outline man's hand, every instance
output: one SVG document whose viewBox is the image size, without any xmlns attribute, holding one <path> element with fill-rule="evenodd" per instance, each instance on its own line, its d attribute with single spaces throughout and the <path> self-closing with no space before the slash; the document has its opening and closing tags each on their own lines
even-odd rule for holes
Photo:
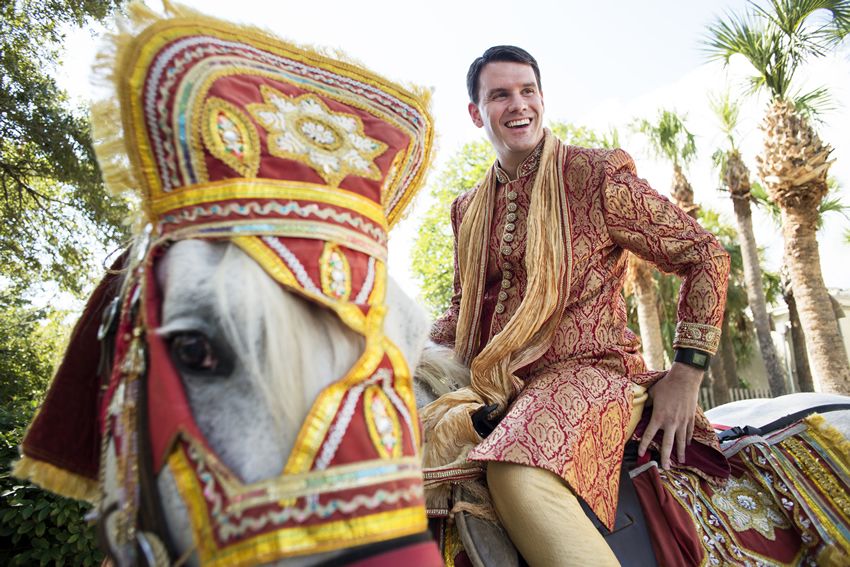
<svg viewBox="0 0 850 567">
<path fill-rule="evenodd" d="M 675 440 L 678 462 L 685 464 L 685 447 L 690 444 L 693 433 L 695 412 L 704 371 L 684 363 L 674 362 L 666 376 L 655 383 L 648 391 L 653 407 L 651 419 L 639 445 L 638 455 L 643 457 L 649 445 L 659 430 L 664 431 L 661 449 L 661 465 L 664 470 L 670 470 L 670 458 Z"/>
</svg>

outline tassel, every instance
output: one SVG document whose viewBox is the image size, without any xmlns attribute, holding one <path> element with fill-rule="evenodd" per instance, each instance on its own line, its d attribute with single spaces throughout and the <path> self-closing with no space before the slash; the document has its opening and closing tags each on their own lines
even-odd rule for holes
<svg viewBox="0 0 850 567">
<path fill-rule="evenodd" d="M 142 327 L 136 327 L 133 331 L 133 337 L 123 363 L 122 370 L 124 374 L 137 376 L 143 374 L 146 368 L 145 357 L 145 344 L 143 338 L 143 331 Z"/>
</svg>

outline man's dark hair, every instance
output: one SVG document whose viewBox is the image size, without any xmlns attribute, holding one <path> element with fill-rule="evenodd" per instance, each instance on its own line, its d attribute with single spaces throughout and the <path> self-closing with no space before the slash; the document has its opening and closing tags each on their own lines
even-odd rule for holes
<svg viewBox="0 0 850 567">
<path fill-rule="evenodd" d="M 538 88 L 542 93 L 542 88 L 539 67 L 537 62 L 533 56 L 523 49 L 515 46 L 502 45 L 492 47 L 486 50 L 482 56 L 475 59 L 469 68 L 467 76 L 467 87 L 470 99 L 474 104 L 479 105 L 479 97 L 480 75 L 482 70 L 488 63 L 501 62 L 512 62 L 524 64 L 531 66 L 536 78 Z"/>
</svg>

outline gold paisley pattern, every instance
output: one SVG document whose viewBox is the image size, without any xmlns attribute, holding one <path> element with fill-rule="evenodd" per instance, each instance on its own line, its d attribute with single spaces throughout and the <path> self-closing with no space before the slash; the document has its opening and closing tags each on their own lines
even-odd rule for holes
<svg viewBox="0 0 850 567">
<path fill-rule="evenodd" d="M 646 387 L 664 374 L 649 371 L 640 355 L 640 339 L 627 328 L 625 304 L 621 293 L 629 252 L 637 254 L 665 272 L 682 276 L 678 320 L 718 328 L 722 319 L 730 258 L 711 234 L 636 176 L 634 164 L 626 152 L 569 147 L 564 176 L 567 187 L 566 199 L 571 227 L 572 266 L 570 292 L 551 346 L 537 361 L 514 373 L 525 385 L 498 428 L 473 452 L 470 458 L 511 462 L 544 468 L 564 477 L 604 523 L 613 521 L 619 484 L 619 470 L 631 408 L 632 382 Z M 485 287 L 479 302 L 481 314 L 476 353 L 503 329 L 520 304 L 528 282 L 523 259 L 527 237 L 527 214 L 539 153 L 533 152 L 520 167 L 517 181 L 497 183 L 491 233 L 488 242 Z M 460 282 L 456 264 L 452 305 L 433 325 L 431 336 L 437 343 L 454 346 L 460 302 Z M 455 236 L 477 188 L 455 199 L 450 212 Z M 716 436 L 702 413 L 697 416 L 694 440 L 716 447 Z M 514 223 L 513 238 L 506 250 L 502 237 L 506 223 Z M 503 288 L 505 267 L 512 273 L 508 289 Z"/>
<path fill-rule="evenodd" d="M 364 392 L 364 414 L 369 434 L 379 454 L 384 459 L 398 458 L 401 454 L 402 445 L 401 424 L 398 416 L 388 396 L 377 386 L 370 386 Z"/>
<path fill-rule="evenodd" d="M 210 97 L 206 102 L 204 108 L 204 120 L 202 124 L 202 136 L 205 144 L 210 153 L 232 168 L 244 177 L 251 178 L 256 176 L 260 163 L 260 145 L 258 136 L 254 127 L 248 118 L 235 106 L 225 101 L 215 97 Z"/>
<path fill-rule="evenodd" d="M 320 262 L 320 271 L 322 291 L 326 296 L 339 301 L 348 301 L 351 294 L 352 286 L 351 270 L 348 259 L 339 246 L 331 242 L 325 242 Z"/>
</svg>

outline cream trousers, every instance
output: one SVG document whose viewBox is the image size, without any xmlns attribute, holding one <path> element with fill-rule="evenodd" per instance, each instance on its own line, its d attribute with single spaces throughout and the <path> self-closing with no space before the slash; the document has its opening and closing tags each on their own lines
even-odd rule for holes
<svg viewBox="0 0 850 567">
<path fill-rule="evenodd" d="M 496 512 L 515 545 L 531 567 L 588 566 L 598 567 L 619 566 L 618 561 L 602 536 L 583 511 L 578 500 L 564 479 L 548 470 L 505 462 L 488 462 L 487 479 Z M 644 388 L 634 385 L 635 395 L 626 439 L 631 436 L 640 418 L 645 403 L 648 397 Z"/>
</svg>

